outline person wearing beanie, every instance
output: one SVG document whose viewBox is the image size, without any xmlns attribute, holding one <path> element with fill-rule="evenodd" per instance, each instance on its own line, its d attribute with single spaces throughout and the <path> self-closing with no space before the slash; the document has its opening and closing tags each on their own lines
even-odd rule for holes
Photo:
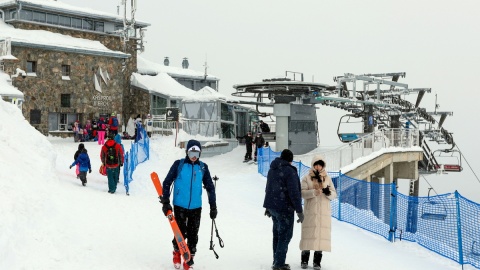
<svg viewBox="0 0 480 270">
<path fill-rule="evenodd" d="M 265 139 L 263 137 L 261 132 L 258 132 L 254 140 L 254 143 L 256 147 L 255 150 L 254 155 L 254 159 L 255 163 L 257 161 L 257 157 L 258 149 L 263 147 L 265 143 Z"/>
<path fill-rule="evenodd" d="M 183 263 L 184 270 L 193 269 L 194 258 L 198 241 L 198 235 L 201 218 L 202 206 L 202 185 L 207 192 L 210 209 L 209 215 L 212 220 L 216 218 L 217 214 L 216 196 L 215 189 L 208 166 L 200 160 L 202 148 L 201 144 L 196 140 L 189 140 L 186 147 L 186 157 L 178 160 L 173 163 L 163 183 L 163 193 L 161 200 L 163 207 L 162 209 L 165 215 L 172 211 L 170 200 L 171 187 L 173 183 L 173 211 L 180 230 L 185 238 L 191 254 L 191 260 Z M 173 239 L 173 259 L 174 267 L 178 269 L 182 263 L 180 251 L 175 239 Z"/>
<path fill-rule="evenodd" d="M 293 154 L 288 148 L 282 151 L 281 156 L 274 159 L 270 165 L 270 169 L 268 173 L 263 207 L 266 208 L 265 215 L 272 218 L 273 224 L 273 258 L 274 258 L 272 270 L 283 270 L 290 269 L 289 265 L 285 263 L 289 243 L 290 243 L 293 233 L 295 211 L 298 217 L 297 223 L 303 222 L 304 217 L 303 213 L 300 181 L 296 167 L 292 166 Z"/>
<path fill-rule="evenodd" d="M 74 162 L 69 166 L 70 170 L 73 166 L 77 165 L 79 168 L 79 173 L 77 177 L 78 179 L 79 177 L 82 182 L 82 186 L 86 186 L 87 180 L 87 170 L 90 174 L 92 172 L 91 167 L 91 163 L 89 157 L 87 153 L 87 149 L 83 147 L 80 151 L 79 155 L 77 157 Z"/>
<path fill-rule="evenodd" d="M 77 160 L 78 156 L 79 156 L 83 149 L 85 149 L 85 147 L 83 143 L 81 143 L 78 145 L 78 149 L 75 153 L 74 156 L 74 160 Z M 76 167 L 76 173 L 77 179 L 79 178 L 80 174 L 79 166 L 81 165 L 77 164 Z"/>
<path fill-rule="evenodd" d="M 307 175 L 302 178 L 301 185 L 301 193 L 304 200 L 305 208 L 305 219 L 302 225 L 302 229 L 300 245 L 301 253 L 301 269 L 307 269 L 310 256 L 310 250 L 314 250 L 313 261 L 313 269 L 317 270 L 321 269 L 322 251 L 331 252 L 331 210 L 330 201 L 336 198 L 336 191 L 332 181 L 326 172 L 325 167 L 326 164 L 322 156 L 317 155 L 312 158 L 311 165 L 312 166 Z"/>
<path fill-rule="evenodd" d="M 100 156 L 102 164 L 106 167 L 106 171 L 108 180 L 108 192 L 113 195 L 116 192 L 117 184 L 119 181 L 120 171 L 120 167 L 122 167 L 124 162 L 124 153 L 121 145 L 114 140 L 114 134 L 110 133 L 107 138 L 109 138 L 106 143 L 102 146 Z"/>
</svg>

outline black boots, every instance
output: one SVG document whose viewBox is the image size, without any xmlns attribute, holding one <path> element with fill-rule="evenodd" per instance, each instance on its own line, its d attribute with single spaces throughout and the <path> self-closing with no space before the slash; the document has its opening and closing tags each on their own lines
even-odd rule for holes
<svg viewBox="0 0 480 270">
<path fill-rule="evenodd" d="M 313 269 L 316 270 L 320 270 L 321 268 L 322 251 L 316 251 L 314 252 L 313 265 Z M 301 268 L 303 269 L 307 269 L 308 267 L 308 263 L 310 255 L 310 251 L 308 250 L 303 250 L 301 254 Z"/>
</svg>

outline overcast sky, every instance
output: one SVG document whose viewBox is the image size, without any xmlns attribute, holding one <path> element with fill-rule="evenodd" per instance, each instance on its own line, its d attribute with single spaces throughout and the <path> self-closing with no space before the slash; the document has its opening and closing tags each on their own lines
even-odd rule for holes
<svg viewBox="0 0 480 270">
<path fill-rule="evenodd" d="M 170 58 L 170 65 L 181 67 L 182 57 L 188 57 L 191 69 L 204 70 L 204 60 L 208 60 L 208 72 L 220 78 L 220 93 L 231 94 L 233 84 L 256 82 L 266 78 L 284 76 L 286 71 L 304 72 L 305 80 L 334 85 L 333 77 L 347 73 L 361 74 L 368 73 L 407 72 L 406 78 L 401 78 L 400 82 L 408 83 L 410 88 L 432 87 L 432 93 L 426 95 L 420 105 L 433 112 L 437 93 L 441 111 L 453 111 L 454 115 L 445 121 L 444 127 L 453 134 L 456 142 L 473 167 L 480 173 L 480 159 L 475 156 L 480 149 L 473 132 L 480 113 L 480 106 L 476 103 L 480 94 L 477 79 L 480 72 L 480 0 L 449 1 L 333 0 L 313 0 L 297 1 L 275 0 L 244 0 L 240 1 L 208 0 L 201 1 L 195 0 L 172 1 L 156 0 L 138 0 L 136 19 L 150 23 L 146 35 L 146 48 L 143 57 L 162 64 L 165 56 Z M 115 14 L 119 0 L 63 0 L 62 2 L 84 7 L 93 7 Z M 412 94 L 409 98 L 413 102 L 417 96 Z"/>
</svg>

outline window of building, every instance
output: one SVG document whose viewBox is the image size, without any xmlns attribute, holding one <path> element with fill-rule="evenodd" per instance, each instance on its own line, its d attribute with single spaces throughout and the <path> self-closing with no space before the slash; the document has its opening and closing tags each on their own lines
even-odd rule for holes
<svg viewBox="0 0 480 270">
<path fill-rule="evenodd" d="M 178 108 L 178 105 L 177 100 L 170 100 L 170 107 L 174 107 Z"/>
<path fill-rule="evenodd" d="M 40 124 L 41 122 L 41 111 L 39 110 L 30 110 L 30 124 L 34 125 L 35 124 Z"/>
<path fill-rule="evenodd" d="M 46 17 L 46 22 L 50 24 L 55 24 L 55 25 L 59 24 L 59 16 L 54 14 L 48 14 L 47 12 Z"/>
<path fill-rule="evenodd" d="M 72 18 L 71 21 L 71 27 L 76 28 L 82 29 L 82 20 L 77 18 Z"/>
<path fill-rule="evenodd" d="M 70 75 L 70 65 L 62 65 L 62 77 L 66 77 L 64 76 L 69 77 Z"/>
<path fill-rule="evenodd" d="M 70 27 L 71 25 L 71 18 L 69 17 L 59 15 L 58 18 L 58 24 L 64 26 Z"/>
<path fill-rule="evenodd" d="M 166 113 L 167 101 L 166 99 L 158 96 L 153 95 L 152 98 L 152 114 L 155 115 L 161 115 Z"/>
<path fill-rule="evenodd" d="M 93 30 L 93 22 L 92 20 L 84 19 L 82 21 L 82 29 L 89 30 Z"/>
<path fill-rule="evenodd" d="M 123 30 L 124 26 L 125 25 L 120 24 L 116 24 L 114 30 L 116 31 Z"/>
<path fill-rule="evenodd" d="M 227 104 L 222 103 L 221 106 L 221 119 L 227 121 L 233 121 L 233 111 L 232 109 L 233 107 Z"/>
<path fill-rule="evenodd" d="M 61 107 L 64 108 L 70 108 L 71 106 L 71 95 L 69 94 L 61 94 Z"/>
<path fill-rule="evenodd" d="M 46 22 L 46 13 L 34 11 L 33 14 L 33 21 L 40 22 Z"/>
<path fill-rule="evenodd" d="M 95 22 L 94 25 L 94 30 L 100 32 L 104 32 L 104 23 L 102 22 Z"/>
<path fill-rule="evenodd" d="M 10 19 L 17 19 L 17 11 L 15 9 L 11 9 L 13 10 L 10 10 Z"/>
<path fill-rule="evenodd" d="M 33 19 L 33 11 L 29 10 L 21 10 L 20 13 L 20 19 L 25 20 L 27 20 L 32 21 Z"/>
<path fill-rule="evenodd" d="M 27 61 L 27 67 L 26 69 L 27 75 L 31 74 L 35 74 L 37 70 L 37 65 L 36 61 Z"/>
</svg>

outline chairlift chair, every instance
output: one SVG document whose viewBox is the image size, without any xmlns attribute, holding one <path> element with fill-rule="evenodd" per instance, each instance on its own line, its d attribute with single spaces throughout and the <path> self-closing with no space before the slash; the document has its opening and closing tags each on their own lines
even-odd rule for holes
<svg viewBox="0 0 480 270">
<path fill-rule="evenodd" d="M 421 218 L 427 220 L 436 220 L 443 221 L 446 219 L 447 215 L 447 210 L 445 204 L 441 202 L 430 199 L 430 192 L 432 188 L 429 188 L 428 194 L 427 201 L 422 203 L 421 214 Z"/>
<path fill-rule="evenodd" d="M 442 150 L 437 150 L 432 154 L 436 157 L 435 158 L 440 162 L 438 163 L 443 165 L 443 169 L 444 171 L 453 172 L 460 172 L 463 170 L 461 156 L 462 158 L 462 155 L 460 151 L 455 149 L 444 149 Z M 450 159 L 449 160 L 449 162 L 454 159 L 454 163 L 445 164 L 441 161 L 446 158 Z"/>
<path fill-rule="evenodd" d="M 346 125 L 349 124 L 355 124 L 362 123 L 363 125 L 363 118 L 359 121 L 352 121 L 351 118 L 358 118 L 362 117 L 357 115 L 359 114 L 346 114 L 340 118 L 339 123 L 337 129 L 337 134 L 341 142 L 346 143 L 348 143 L 357 140 L 366 134 L 362 133 L 348 132 L 340 132 L 341 127 Z M 346 120 L 343 119 L 346 117 Z"/>
</svg>

